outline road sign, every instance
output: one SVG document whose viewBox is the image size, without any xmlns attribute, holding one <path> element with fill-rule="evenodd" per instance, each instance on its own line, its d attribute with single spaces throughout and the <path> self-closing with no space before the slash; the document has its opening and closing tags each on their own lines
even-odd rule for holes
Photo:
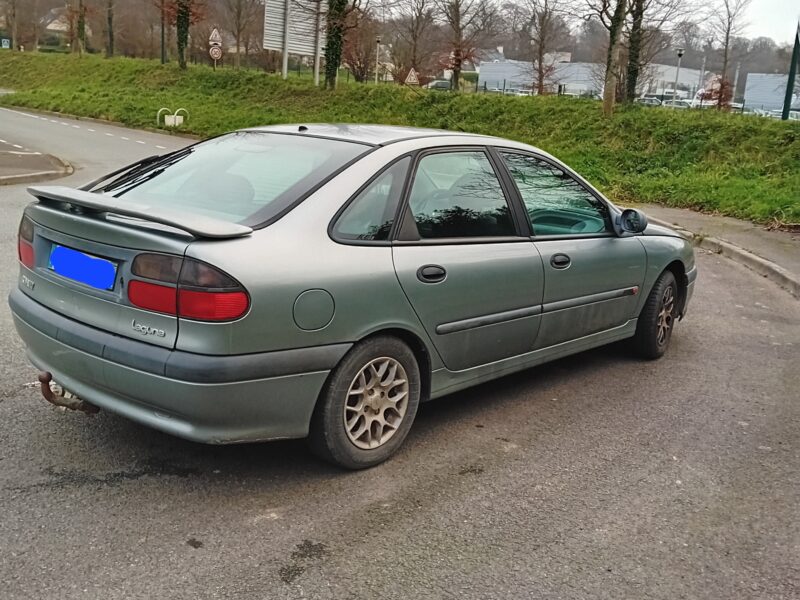
<svg viewBox="0 0 800 600">
<path fill-rule="evenodd" d="M 3 50 L 4 49 L 10 49 L 11 45 L 11 40 L 6 38 L 3 38 L 1 42 Z"/>
<path fill-rule="evenodd" d="M 209 39 L 209 46 L 222 46 L 222 37 L 218 29 L 214 28 L 211 33 Z"/>
<path fill-rule="evenodd" d="M 211 46 L 209 50 L 209 54 L 212 60 L 217 61 L 222 59 L 223 53 L 221 47 L 214 45 L 216 46 Z"/>
<path fill-rule="evenodd" d="M 405 85 L 412 85 L 419 86 L 419 80 L 418 75 L 414 68 L 411 68 L 405 80 Z"/>
<path fill-rule="evenodd" d="M 306 56 L 314 56 L 325 44 L 325 35 L 324 16 L 327 11 L 327 0 L 314 1 L 306 0 L 267 0 L 265 14 L 263 48 L 267 50 L 272 50 L 282 52 L 286 49 L 289 54 L 296 54 Z"/>
</svg>

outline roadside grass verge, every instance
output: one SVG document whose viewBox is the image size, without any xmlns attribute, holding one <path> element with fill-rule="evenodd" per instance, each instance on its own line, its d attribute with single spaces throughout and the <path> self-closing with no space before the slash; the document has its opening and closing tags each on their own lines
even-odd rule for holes
<svg viewBox="0 0 800 600">
<path fill-rule="evenodd" d="M 17 92 L 0 98 L 0 103 L 115 121 L 136 127 L 156 127 L 155 114 L 161 107 L 186 108 L 191 115 L 182 131 L 208 136 L 243 127 L 279 123 L 345 122 L 408 125 L 449 129 L 501 136 L 530 143 L 564 160 L 617 202 L 652 202 L 718 213 L 759 222 L 785 225 L 800 223 L 800 124 L 740 115 L 720 114 L 713 110 L 695 111 L 621 107 L 611 119 L 603 119 L 598 102 L 559 97 L 520 98 L 478 94 L 459 95 L 422 91 L 391 85 L 342 84 L 334 93 L 321 90 L 302 78 L 286 80 L 256 71 L 213 70 L 203 66 L 192 66 L 185 72 L 147 60 L 86 56 L 3 53 L 0 57 L 0 85 Z"/>
</svg>

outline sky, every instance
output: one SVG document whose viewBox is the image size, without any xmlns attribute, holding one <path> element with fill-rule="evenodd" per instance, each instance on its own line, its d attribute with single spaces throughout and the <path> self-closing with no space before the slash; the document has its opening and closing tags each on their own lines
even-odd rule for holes
<svg viewBox="0 0 800 600">
<path fill-rule="evenodd" d="M 763 36 L 771 38 L 780 44 L 792 42 L 797 26 L 797 21 L 800 16 L 800 0 L 752 0 L 746 18 L 749 24 L 744 33 L 747 37 L 752 38 Z"/>
</svg>

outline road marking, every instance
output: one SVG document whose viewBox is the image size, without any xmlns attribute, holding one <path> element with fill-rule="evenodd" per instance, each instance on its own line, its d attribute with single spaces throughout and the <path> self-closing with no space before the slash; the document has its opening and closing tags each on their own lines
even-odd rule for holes
<svg viewBox="0 0 800 600">
<path fill-rule="evenodd" d="M 23 147 L 23 146 L 16 144 L 12 144 L 13 147 L 18 149 L 22 149 Z"/>
<path fill-rule="evenodd" d="M 0 143 L 8 144 L 6 143 L 9 143 L 5 140 L 0 139 Z"/>
<path fill-rule="evenodd" d="M 80 129 L 80 127 L 76 125 L 74 125 L 71 127 L 78 129 Z"/>
<path fill-rule="evenodd" d="M 121 136 L 121 139 L 124 140 L 128 141 L 131 140 L 127 137 Z"/>
<path fill-rule="evenodd" d="M 90 128 L 88 128 L 86 129 L 90 132 L 95 132 L 95 130 Z"/>
<path fill-rule="evenodd" d="M 64 122 L 60 122 L 61 125 L 64 126 L 69 126 L 69 124 Z"/>
<path fill-rule="evenodd" d="M 41 155 L 41 152 L 23 151 L 8 151 L 5 153 L 9 154 L 18 155 Z"/>
<path fill-rule="evenodd" d="M 141 144 L 145 144 L 146 142 L 140 140 L 136 140 L 136 143 Z"/>
<path fill-rule="evenodd" d="M 105 134 L 105 135 L 110 137 L 114 137 L 114 134 L 108 133 Z"/>
<path fill-rule="evenodd" d="M 53 119 L 50 119 L 50 122 L 54 123 L 58 123 L 58 121 Z"/>
<path fill-rule="evenodd" d="M 166 147 L 165 146 L 157 145 L 156 144 L 156 148 L 161 149 L 166 149 Z"/>
</svg>

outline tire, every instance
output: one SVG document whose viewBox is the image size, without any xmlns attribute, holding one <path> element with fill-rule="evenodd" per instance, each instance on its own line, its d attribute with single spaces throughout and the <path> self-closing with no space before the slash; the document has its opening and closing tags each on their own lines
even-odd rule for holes
<svg viewBox="0 0 800 600">
<path fill-rule="evenodd" d="M 676 279 L 671 271 L 665 271 L 660 276 L 653 287 L 638 318 L 636 331 L 633 341 L 633 347 L 636 354 L 643 358 L 652 360 L 660 358 L 667 350 L 677 318 L 678 302 L 678 287 Z"/>
<path fill-rule="evenodd" d="M 366 339 L 350 350 L 331 374 L 322 392 L 312 417 L 309 438 L 310 449 L 319 457 L 336 465 L 352 470 L 368 468 L 386 460 L 401 446 L 411 427 L 419 405 L 421 381 L 418 363 L 411 349 L 403 342 L 393 337 L 382 336 Z"/>
</svg>

